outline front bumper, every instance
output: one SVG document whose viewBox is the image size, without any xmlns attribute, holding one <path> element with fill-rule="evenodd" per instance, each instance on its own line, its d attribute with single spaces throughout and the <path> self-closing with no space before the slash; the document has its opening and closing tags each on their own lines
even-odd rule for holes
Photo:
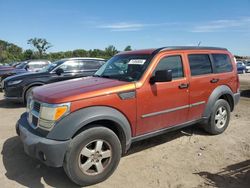
<svg viewBox="0 0 250 188">
<path fill-rule="evenodd" d="M 39 160 L 48 166 L 56 167 L 60 167 L 63 165 L 64 157 L 70 143 L 70 140 L 62 141 L 53 140 L 45 138 L 35 134 L 28 128 L 26 127 L 30 127 L 30 126 L 27 120 L 26 116 L 22 115 L 20 120 L 17 122 L 16 127 L 17 132 L 23 144 L 25 153 L 32 157 L 37 159 Z"/>
<path fill-rule="evenodd" d="M 5 99 L 13 101 L 23 101 L 23 97 L 22 94 L 23 90 L 22 87 L 16 86 L 18 87 L 14 87 L 10 86 L 12 87 L 5 87 L 3 88 L 4 96 Z"/>
</svg>

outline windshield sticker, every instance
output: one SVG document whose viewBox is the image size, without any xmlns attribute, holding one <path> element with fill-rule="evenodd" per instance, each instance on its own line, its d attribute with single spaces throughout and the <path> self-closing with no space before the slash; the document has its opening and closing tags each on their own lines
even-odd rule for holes
<svg viewBox="0 0 250 188">
<path fill-rule="evenodd" d="M 131 64 L 136 65 L 142 65 L 147 61 L 144 59 L 132 59 L 127 63 L 131 65 Z"/>
</svg>

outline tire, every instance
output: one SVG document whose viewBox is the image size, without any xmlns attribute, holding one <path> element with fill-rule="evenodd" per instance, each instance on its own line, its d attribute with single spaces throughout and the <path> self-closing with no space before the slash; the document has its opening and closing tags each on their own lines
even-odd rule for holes
<svg viewBox="0 0 250 188">
<path fill-rule="evenodd" d="M 107 128 L 96 125 L 95 127 L 86 130 L 81 133 L 74 138 L 71 143 L 68 150 L 67 150 L 63 166 L 66 173 L 71 180 L 75 183 L 81 186 L 86 186 L 98 183 L 106 180 L 109 176 L 113 174 L 119 163 L 121 156 L 122 152 L 120 140 L 114 132 Z M 102 146 L 99 144 L 100 148 L 96 145 L 102 142 Z M 100 156 L 101 153 L 104 156 Z M 102 164 L 100 167 L 100 163 Z"/>
<path fill-rule="evenodd" d="M 32 90 L 38 86 L 34 86 L 32 87 L 31 87 L 27 90 L 26 91 L 24 97 L 24 103 L 26 104 L 27 103 L 27 99 L 31 96 Z"/>
<path fill-rule="evenodd" d="M 204 125 L 204 130 L 213 135 L 217 135 L 223 133 L 226 129 L 228 126 L 230 118 L 230 107 L 227 101 L 223 99 L 220 99 L 216 101 L 214 106 L 212 110 L 212 113 L 209 120 L 207 124 Z"/>
</svg>

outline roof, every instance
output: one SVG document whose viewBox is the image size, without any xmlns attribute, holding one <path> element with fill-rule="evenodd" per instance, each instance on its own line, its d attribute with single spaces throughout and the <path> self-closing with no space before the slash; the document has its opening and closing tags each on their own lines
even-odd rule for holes
<svg viewBox="0 0 250 188">
<path fill-rule="evenodd" d="M 118 55 L 127 54 L 146 54 L 150 55 L 151 54 L 156 50 L 157 50 L 157 48 L 153 48 L 151 49 L 147 49 L 139 50 L 127 51 L 123 51 L 117 54 L 120 54 Z"/>
<path fill-rule="evenodd" d="M 193 46 L 169 46 L 160 48 L 146 49 L 142 50 L 126 51 L 120 52 L 119 55 L 124 54 L 145 54 L 152 55 L 150 54 L 157 53 L 162 51 L 179 50 L 224 50 L 228 51 L 227 50 L 226 48 L 215 47 Z"/>
<path fill-rule="evenodd" d="M 71 58 L 65 58 L 61 60 L 99 60 L 104 61 L 106 60 L 102 58 L 98 58 L 86 57 L 75 57 Z"/>
</svg>

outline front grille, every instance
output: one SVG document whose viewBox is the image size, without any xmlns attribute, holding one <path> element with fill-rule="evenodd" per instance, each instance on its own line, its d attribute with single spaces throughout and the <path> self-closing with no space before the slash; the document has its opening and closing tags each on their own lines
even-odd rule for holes
<svg viewBox="0 0 250 188">
<path fill-rule="evenodd" d="M 38 114 L 40 111 L 40 107 L 41 107 L 40 103 L 39 103 L 35 101 L 34 100 L 33 109 L 33 110 L 37 112 Z"/>
<path fill-rule="evenodd" d="M 32 116 L 32 122 L 33 126 L 37 127 L 38 125 L 38 118 L 33 115 Z"/>
</svg>

